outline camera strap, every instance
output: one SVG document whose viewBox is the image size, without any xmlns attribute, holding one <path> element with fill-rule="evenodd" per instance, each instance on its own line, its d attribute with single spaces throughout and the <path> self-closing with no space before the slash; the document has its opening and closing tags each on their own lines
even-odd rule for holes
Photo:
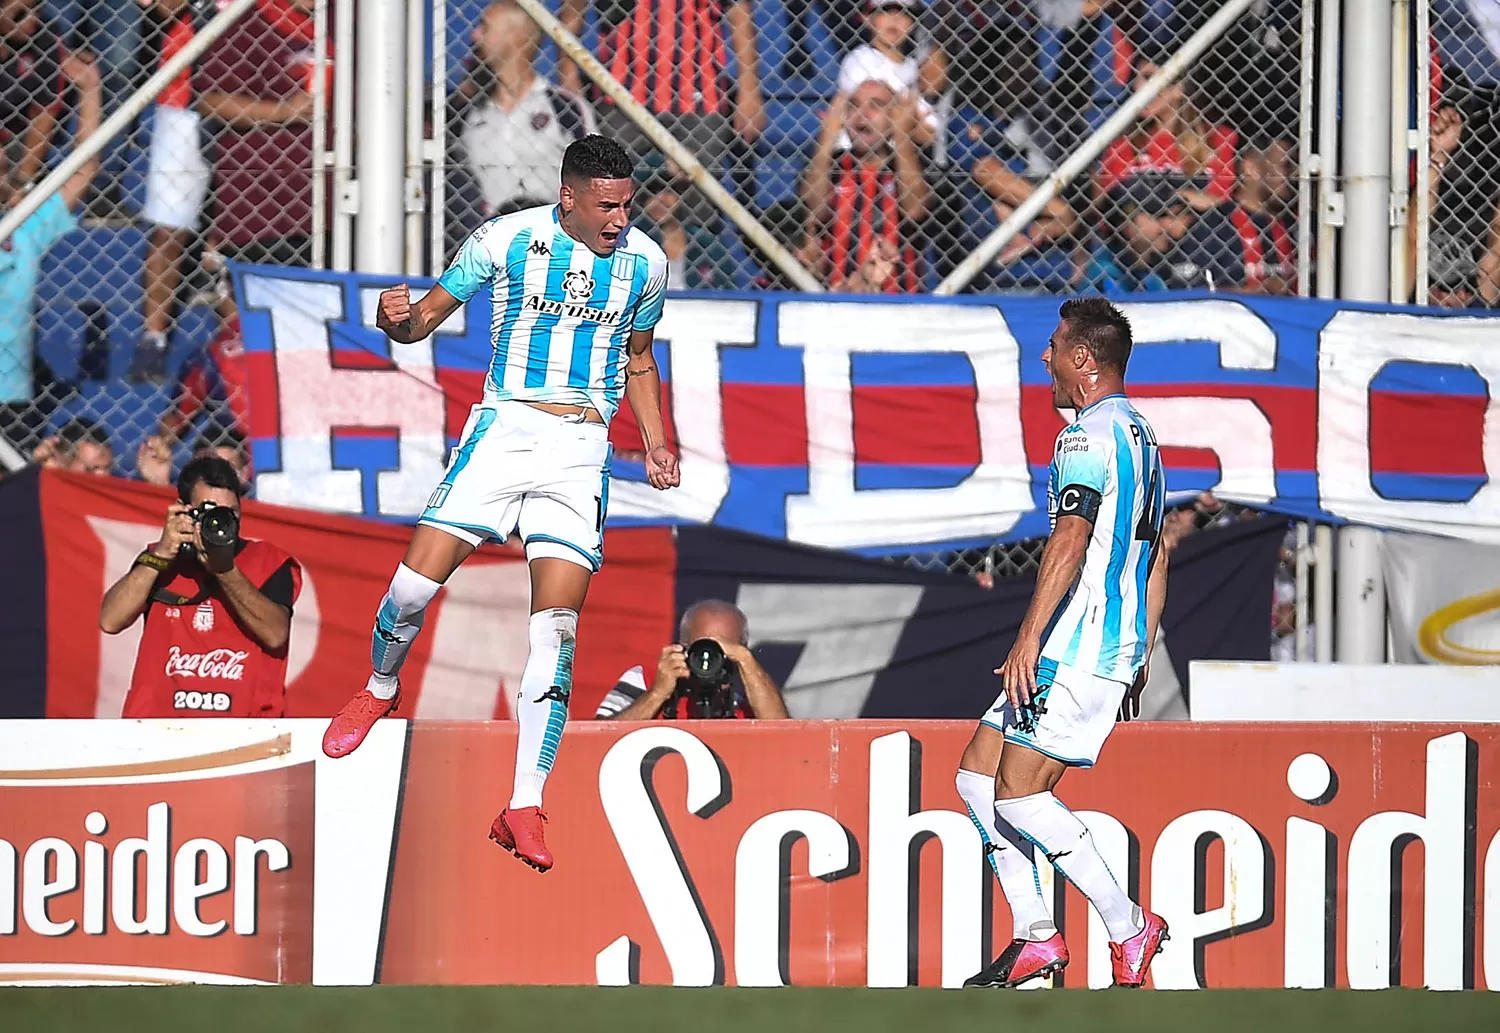
<svg viewBox="0 0 1500 1033">
<path fill-rule="evenodd" d="M 206 587 L 196 595 L 191 597 L 172 592 L 160 587 L 154 587 L 149 597 L 153 600 L 164 605 L 178 607 L 195 606 L 205 601 L 210 597 L 211 593 Z"/>
<path fill-rule="evenodd" d="M 170 579 L 180 572 L 169 568 L 160 577 L 150 593 L 150 599 L 163 605 L 176 607 L 195 606 L 209 599 L 212 594 L 212 587 L 210 582 L 199 582 L 200 590 L 195 596 L 187 596 L 167 590 L 159 583 L 164 578 Z M 246 539 L 237 538 L 234 548 L 236 558 L 249 543 Z"/>
</svg>

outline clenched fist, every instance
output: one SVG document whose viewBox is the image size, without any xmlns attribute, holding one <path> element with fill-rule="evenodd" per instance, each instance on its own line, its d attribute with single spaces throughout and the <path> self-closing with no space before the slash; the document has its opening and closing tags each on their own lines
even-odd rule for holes
<svg viewBox="0 0 1500 1033">
<path fill-rule="evenodd" d="M 411 301 L 409 285 L 402 283 L 382 291 L 378 300 L 376 326 L 383 331 L 389 331 L 397 329 L 406 329 L 411 319 Z"/>
<path fill-rule="evenodd" d="M 655 446 L 647 455 L 645 464 L 648 483 L 659 491 L 680 485 L 679 458 L 664 446 Z"/>
</svg>

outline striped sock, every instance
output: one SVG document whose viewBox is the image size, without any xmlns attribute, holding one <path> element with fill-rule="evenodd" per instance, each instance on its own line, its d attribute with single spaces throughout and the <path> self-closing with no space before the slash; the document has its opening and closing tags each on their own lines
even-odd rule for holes
<svg viewBox="0 0 1500 1033">
<path fill-rule="evenodd" d="M 379 699 L 391 699 L 397 693 L 399 672 L 412 642 L 423 627 L 426 608 L 442 585 L 403 565 L 399 565 L 377 614 L 371 649 L 372 673 L 367 683 L 366 689 Z"/>
<path fill-rule="evenodd" d="M 956 786 L 970 816 L 980 833 L 990 863 L 1013 915 L 1013 939 L 1047 940 L 1057 931 L 1040 889 L 1036 867 L 1032 859 L 1032 846 L 1008 828 L 1002 831 L 997 824 L 994 805 L 995 776 L 960 769 L 956 778 Z"/>
<path fill-rule="evenodd" d="M 509 806 L 513 809 L 541 805 L 544 785 L 554 763 L 568 711 L 578 613 L 572 609 L 554 608 L 532 614 L 529 626 L 530 651 L 516 698 L 515 715 L 519 725 L 513 793 Z"/>
<path fill-rule="evenodd" d="M 1088 828 L 1049 791 L 1023 797 L 997 800 L 995 806 L 998 817 L 1006 821 L 1044 852 L 1047 859 L 1085 895 L 1106 925 L 1111 941 L 1122 942 L 1139 933 L 1143 927 L 1139 910 L 1116 881 L 1094 843 Z"/>
</svg>

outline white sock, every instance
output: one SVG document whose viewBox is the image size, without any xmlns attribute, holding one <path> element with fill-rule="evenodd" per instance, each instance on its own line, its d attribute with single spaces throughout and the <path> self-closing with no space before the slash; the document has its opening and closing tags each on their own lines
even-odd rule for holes
<svg viewBox="0 0 1500 1033">
<path fill-rule="evenodd" d="M 398 690 L 398 675 L 412 642 L 423 627 L 426 608 L 442 586 L 403 564 L 399 565 L 378 611 L 372 636 L 371 657 L 373 671 L 365 689 L 379 699 L 392 699 Z"/>
<path fill-rule="evenodd" d="M 511 809 L 542 805 L 543 788 L 555 760 L 559 743 L 568 714 L 578 613 L 571 609 L 553 608 L 531 615 L 529 626 L 530 651 L 516 698 L 515 712 L 519 727 Z"/>
<path fill-rule="evenodd" d="M 1143 927 L 1139 910 L 1116 881 L 1097 849 L 1086 826 L 1049 791 L 1014 799 L 995 800 L 995 809 L 1000 819 L 1007 821 L 1046 853 L 1047 859 L 1085 895 L 1102 917 L 1112 942 L 1122 942 L 1139 933 Z"/>
<path fill-rule="evenodd" d="M 956 787 L 984 843 L 988 860 L 999 881 L 1013 916 L 1013 937 L 1017 939 L 1046 940 L 1057 932 L 1055 925 L 1042 896 L 1030 843 L 1017 843 L 1019 836 L 1007 835 L 1012 829 L 999 830 L 995 819 L 994 796 L 995 781 L 993 777 L 960 768 L 956 777 Z"/>
</svg>

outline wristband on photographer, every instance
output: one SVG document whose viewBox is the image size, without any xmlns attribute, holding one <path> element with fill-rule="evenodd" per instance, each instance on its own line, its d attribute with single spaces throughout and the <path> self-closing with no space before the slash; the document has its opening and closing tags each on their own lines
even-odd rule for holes
<svg viewBox="0 0 1500 1033">
<path fill-rule="evenodd" d="M 159 573 L 164 571 L 171 565 L 171 560 L 161 557 L 148 549 L 141 552 L 135 559 L 134 564 L 151 568 Z"/>
</svg>

